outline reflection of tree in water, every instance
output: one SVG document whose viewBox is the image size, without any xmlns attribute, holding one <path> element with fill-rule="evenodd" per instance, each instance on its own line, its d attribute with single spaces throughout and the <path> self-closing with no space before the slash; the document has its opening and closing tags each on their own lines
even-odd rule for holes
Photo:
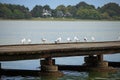
<svg viewBox="0 0 120 80">
<path fill-rule="evenodd" d="M 64 74 L 65 75 L 61 77 L 51 76 L 23 76 L 25 77 L 19 76 L 12 76 L 14 77 L 10 76 L 12 77 L 4 76 L 0 76 L 3 78 L 0 78 L 1 79 L 7 80 L 5 79 L 14 80 L 120 80 L 120 69 L 119 71 L 114 73 L 102 72 L 85 72 L 71 71 L 62 71 Z"/>
<path fill-rule="evenodd" d="M 97 77 L 105 78 L 109 77 L 109 73 L 107 72 L 89 72 L 89 78 L 92 79 L 96 78 Z"/>
<path fill-rule="evenodd" d="M 87 80 L 88 78 L 88 73 L 87 72 L 83 72 L 71 71 L 65 71 L 63 72 L 64 74 L 65 75 L 57 80 Z"/>
<path fill-rule="evenodd" d="M 58 77 L 53 76 L 55 77 L 51 76 L 43 76 L 45 77 L 40 77 L 40 79 L 38 80 L 58 80 Z"/>
<path fill-rule="evenodd" d="M 94 80 L 99 80 L 97 79 L 102 80 L 102 79 L 105 80 L 113 80 L 120 79 L 120 70 L 117 72 L 111 72 L 113 73 L 105 72 L 89 72 L 89 79 L 91 80 L 96 79 Z"/>
</svg>

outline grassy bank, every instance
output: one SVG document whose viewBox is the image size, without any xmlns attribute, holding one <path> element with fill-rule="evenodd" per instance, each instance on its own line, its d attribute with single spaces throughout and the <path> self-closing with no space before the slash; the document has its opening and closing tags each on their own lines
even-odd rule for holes
<svg viewBox="0 0 120 80">
<path fill-rule="evenodd" d="M 37 21 L 120 21 L 120 20 L 113 20 L 103 19 L 99 20 L 87 19 L 83 19 L 69 18 L 56 18 L 50 17 L 48 18 L 37 18 L 23 19 L 4 19 L 0 18 L 0 20 L 28 20 L 32 21 L 30 20 Z"/>
</svg>

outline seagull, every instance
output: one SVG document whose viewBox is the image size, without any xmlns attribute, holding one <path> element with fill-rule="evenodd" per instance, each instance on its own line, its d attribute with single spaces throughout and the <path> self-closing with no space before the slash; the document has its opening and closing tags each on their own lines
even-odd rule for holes
<svg viewBox="0 0 120 80">
<path fill-rule="evenodd" d="M 21 41 L 22 45 L 23 44 L 27 41 L 26 40 L 24 37 Z"/>
<path fill-rule="evenodd" d="M 95 38 L 93 37 L 91 37 L 92 41 L 95 41 Z"/>
<path fill-rule="evenodd" d="M 73 41 L 68 37 L 67 40 L 69 42 Z"/>
<path fill-rule="evenodd" d="M 84 37 L 84 41 L 87 42 L 87 37 Z"/>
<path fill-rule="evenodd" d="M 48 40 L 44 38 L 43 38 L 40 40 L 44 43 Z"/>
<path fill-rule="evenodd" d="M 75 36 L 74 39 L 77 43 L 79 41 L 78 37 Z"/>
<path fill-rule="evenodd" d="M 60 37 L 56 39 L 55 42 L 56 43 L 57 43 L 61 42 L 62 38 Z"/>
<path fill-rule="evenodd" d="M 32 41 L 31 40 L 31 39 L 29 39 L 27 40 L 30 45 Z"/>
</svg>

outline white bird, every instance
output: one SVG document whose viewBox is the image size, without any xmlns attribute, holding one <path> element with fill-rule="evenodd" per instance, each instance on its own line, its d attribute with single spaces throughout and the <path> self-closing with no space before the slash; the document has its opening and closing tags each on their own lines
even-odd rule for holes
<svg viewBox="0 0 120 80">
<path fill-rule="evenodd" d="M 40 40 L 44 43 L 48 40 L 44 38 L 43 38 Z"/>
<path fill-rule="evenodd" d="M 31 39 L 26 40 L 28 41 L 28 44 L 31 44 L 32 40 L 31 42 Z"/>
<path fill-rule="evenodd" d="M 77 43 L 79 41 L 78 37 L 75 36 L 74 39 Z"/>
<path fill-rule="evenodd" d="M 22 45 L 23 44 L 27 41 L 26 40 L 24 37 L 21 41 Z"/>
<path fill-rule="evenodd" d="M 87 42 L 87 37 L 84 37 L 84 41 Z"/>
<path fill-rule="evenodd" d="M 56 43 L 57 43 L 61 42 L 62 38 L 60 37 L 56 39 L 55 42 Z"/>
<path fill-rule="evenodd" d="M 68 37 L 67 40 L 69 42 L 73 41 Z"/>
<path fill-rule="evenodd" d="M 94 41 L 95 41 L 95 39 L 92 35 L 91 40 Z"/>
</svg>

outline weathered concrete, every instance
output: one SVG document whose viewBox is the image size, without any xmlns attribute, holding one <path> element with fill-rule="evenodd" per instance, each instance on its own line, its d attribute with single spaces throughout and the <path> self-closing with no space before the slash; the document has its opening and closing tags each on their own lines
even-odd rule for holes
<svg viewBox="0 0 120 80">
<path fill-rule="evenodd" d="M 49 58 L 45 58 L 45 60 L 41 60 L 41 71 L 44 72 L 57 72 L 58 70 L 58 66 L 55 65 L 55 59 Z"/>
<path fill-rule="evenodd" d="M 115 72 L 119 70 L 118 68 L 109 67 L 105 68 L 91 67 L 86 66 L 82 65 L 58 65 L 58 69 L 61 70 L 69 70 L 74 71 L 87 72 L 95 71 L 96 72 Z M 114 66 L 113 64 L 112 66 Z"/>
<path fill-rule="evenodd" d="M 109 62 L 108 65 L 114 67 L 120 67 L 120 62 Z"/>
<path fill-rule="evenodd" d="M 99 62 L 103 62 L 103 54 L 99 54 L 101 55 L 97 55 L 98 59 Z"/>
<path fill-rule="evenodd" d="M 95 56 L 91 55 L 93 56 L 90 55 L 90 56 L 84 58 L 85 63 L 83 64 L 86 66 L 91 67 L 95 67 L 104 68 L 108 67 L 108 62 L 104 61 L 103 60 L 103 55 L 99 55 Z"/>
<path fill-rule="evenodd" d="M 110 41 L 108 42 L 87 42 L 71 43 L 65 43 L 49 44 L 32 44 L 16 45 L 1 45 L 0 48 L 0 61 L 7 61 L 18 60 L 35 59 L 51 57 L 62 57 L 77 56 L 90 55 L 94 55 L 109 54 L 120 53 L 120 41 Z M 100 57 L 99 55 L 98 57 Z"/>
<path fill-rule="evenodd" d="M 88 42 L 70 43 L 66 43 L 48 44 L 36 44 L 12 45 L 1 45 L 0 48 L 0 61 L 7 61 L 18 60 L 35 59 L 43 58 L 46 60 L 41 60 L 41 70 L 42 74 L 47 75 L 57 75 L 57 74 L 61 75 L 59 71 L 58 70 L 58 66 L 55 65 L 55 60 L 51 58 L 56 57 L 60 57 L 77 56 L 85 56 L 87 55 L 89 57 L 85 57 L 85 62 L 84 66 L 86 66 L 88 70 L 110 70 L 114 68 L 108 67 L 108 62 L 103 61 L 103 54 L 111 54 L 120 53 L 120 41 L 111 41 L 109 42 Z M 98 56 L 93 56 L 96 55 Z"/>
<path fill-rule="evenodd" d="M 2 69 L 0 74 L 2 75 L 15 76 L 20 76 L 18 75 L 25 76 L 38 76 L 38 77 L 43 75 L 42 72 L 41 72 L 38 70 L 23 70 L 9 69 Z M 88 68 L 90 67 L 86 67 L 81 65 L 57 65 L 59 70 L 66 70 L 79 71 L 83 72 L 88 71 Z M 120 62 L 109 62 L 110 66 L 117 67 L 119 68 L 120 66 Z M 113 68 L 112 67 L 109 71 L 111 72 L 112 70 L 112 72 L 116 70 Z M 62 76 L 63 76 L 63 73 L 62 75 L 60 71 L 58 74 L 57 72 L 57 75 Z M 107 71 L 103 71 L 103 70 L 100 72 L 104 73 Z M 50 74 L 49 72 L 48 74 Z M 53 75 L 55 75 L 54 73 Z M 102 74 L 101 73 L 101 75 L 102 75 Z"/>
<path fill-rule="evenodd" d="M 45 72 L 47 73 L 43 72 L 42 72 L 38 70 L 26 70 L 12 69 L 2 69 L 0 72 L 0 77 L 1 75 L 12 76 L 20 76 L 18 75 L 25 76 L 39 76 L 37 77 L 44 76 L 51 76 L 52 78 L 52 76 L 56 77 L 60 77 L 63 76 L 63 73 L 59 72 Z"/>
<path fill-rule="evenodd" d="M 111 72 L 117 71 L 117 69 L 110 66 L 109 66 L 108 62 L 104 61 L 103 60 L 103 55 L 97 55 L 95 56 L 91 55 L 84 58 L 85 63 L 82 65 L 87 68 L 85 69 L 88 71 L 93 71 L 106 72 L 106 71 Z"/>
<path fill-rule="evenodd" d="M 53 59 L 50 57 L 48 58 L 43 59 L 45 60 L 41 60 L 41 71 L 42 75 L 53 76 L 51 75 L 58 76 L 59 76 L 63 74 L 63 73 L 58 71 L 58 66 L 55 65 L 55 59 Z"/>
</svg>

